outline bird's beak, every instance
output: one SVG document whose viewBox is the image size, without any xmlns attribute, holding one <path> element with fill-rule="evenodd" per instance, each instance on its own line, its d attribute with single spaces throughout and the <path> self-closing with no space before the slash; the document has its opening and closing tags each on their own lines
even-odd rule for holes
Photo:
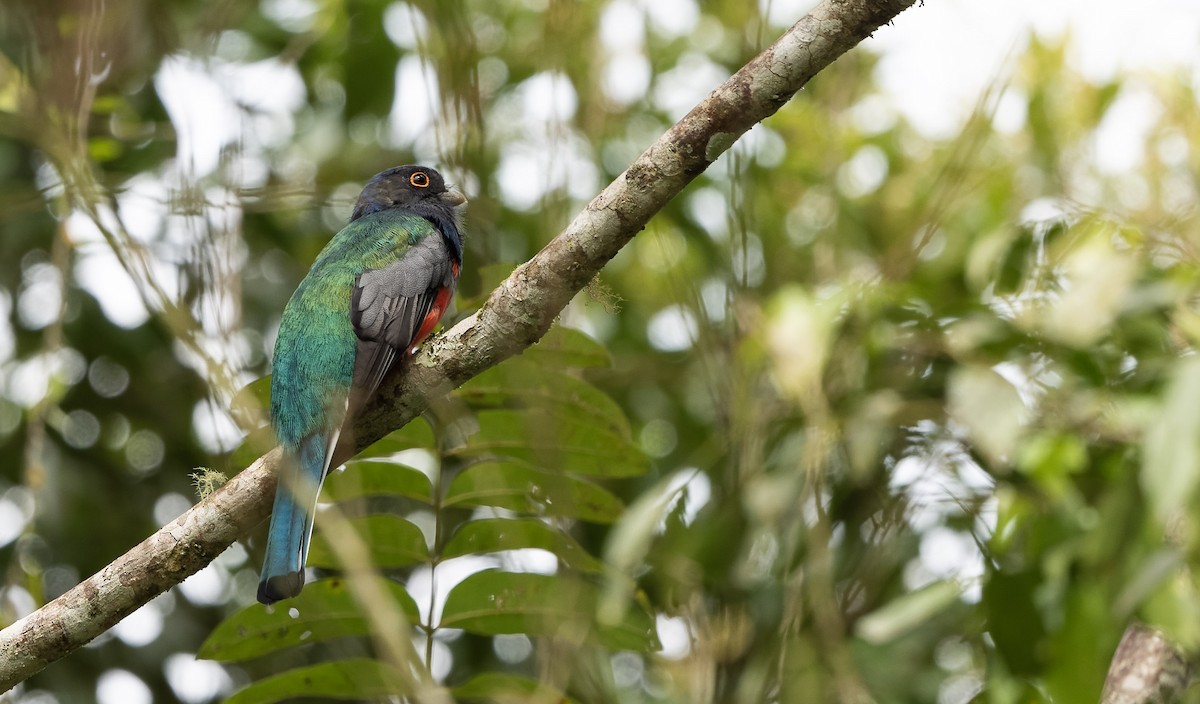
<svg viewBox="0 0 1200 704">
<path fill-rule="evenodd" d="M 438 196 L 443 202 L 451 206 L 458 206 L 466 203 L 467 199 L 463 193 L 453 188 L 451 188 Z"/>
</svg>

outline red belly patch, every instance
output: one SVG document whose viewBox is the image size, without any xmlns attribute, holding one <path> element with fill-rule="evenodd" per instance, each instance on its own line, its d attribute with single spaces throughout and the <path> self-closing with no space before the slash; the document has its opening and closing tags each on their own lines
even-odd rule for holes
<svg viewBox="0 0 1200 704">
<path fill-rule="evenodd" d="M 442 317 L 448 306 L 453 290 L 447 287 L 439 290 L 431 307 L 422 322 L 409 348 L 410 354 L 432 332 Z M 458 266 L 455 262 L 452 266 L 456 275 Z"/>
</svg>

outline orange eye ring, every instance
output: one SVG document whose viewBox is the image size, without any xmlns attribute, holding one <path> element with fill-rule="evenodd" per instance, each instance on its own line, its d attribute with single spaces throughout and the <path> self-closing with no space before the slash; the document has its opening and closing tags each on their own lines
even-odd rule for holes
<svg viewBox="0 0 1200 704">
<path fill-rule="evenodd" d="M 422 171 L 419 171 L 412 174 L 409 179 L 411 185 L 418 188 L 427 188 L 430 184 L 430 179 L 427 173 Z"/>
</svg>

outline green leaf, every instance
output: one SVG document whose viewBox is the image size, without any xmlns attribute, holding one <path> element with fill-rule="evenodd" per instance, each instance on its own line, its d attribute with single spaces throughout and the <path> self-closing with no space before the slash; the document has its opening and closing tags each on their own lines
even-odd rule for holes
<svg viewBox="0 0 1200 704">
<path fill-rule="evenodd" d="M 963 425 L 976 449 L 990 461 L 1002 465 L 1015 461 L 1016 450 L 1028 416 L 1028 412 L 1016 389 L 1010 382 L 992 369 L 976 365 L 965 365 L 953 370 L 949 378 L 948 399 L 948 411 L 952 418 Z"/>
<path fill-rule="evenodd" d="M 904 594 L 863 617 L 856 626 L 856 632 L 859 637 L 872 644 L 881 644 L 895 639 L 909 632 L 938 615 L 957 602 L 963 590 L 962 585 L 953 579 L 937 582 L 916 591 Z"/>
<path fill-rule="evenodd" d="M 87 140 L 88 156 L 93 160 L 99 162 L 105 162 L 114 160 L 121 156 L 124 151 L 124 147 L 123 143 L 110 137 L 97 136 Z"/>
<path fill-rule="evenodd" d="M 470 520 L 458 529 L 443 551 L 443 557 L 447 558 L 470 554 L 478 554 L 517 549 L 538 548 L 552 552 L 571 568 L 584 571 L 599 572 L 604 566 L 594 558 L 571 536 L 537 519 L 497 519 Z"/>
<path fill-rule="evenodd" d="M 1017 468 L 1033 477 L 1040 487 L 1052 496 L 1062 496 L 1070 490 L 1070 475 L 1083 471 L 1087 463 L 1087 447 L 1082 439 L 1074 435 L 1060 432 L 1045 431 L 1032 436 L 1022 443 L 1017 453 Z"/>
<path fill-rule="evenodd" d="M 612 477 L 635 476 L 649 471 L 649 462 L 643 453 L 629 441 L 610 431 L 578 417 L 564 416 L 541 410 L 484 410 L 477 413 L 479 431 L 470 437 L 465 447 L 456 448 L 451 454 L 462 456 L 505 456 L 523 460 L 540 468 L 553 471 Z"/>
<path fill-rule="evenodd" d="M 424 535 L 417 526 L 401 517 L 389 514 L 378 514 L 350 519 L 353 528 L 369 546 L 374 564 L 381 568 L 393 568 L 406 566 L 427 561 L 430 557 Z M 342 562 L 336 555 L 336 550 L 331 547 L 319 530 L 314 534 L 308 562 L 312 566 L 337 569 L 343 568 Z"/>
<path fill-rule="evenodd" d="M 486 570 L 467 577 L 452 590 L 447 599 L 440 622 L 441 627 L 463 629 L 476 634 L 491 635 L 520 633 L 528 635 L 551 636 L 581 628 L 592 629 L 603 644 L 612 648 L 643 651 L 656 650 L 659 646 L 652 616 L 641 609 L 630 609 L 622 621 L 610 626 L 595 623 L 596 592 L 592 585 L 567 575 L 547 575 Z"/>
<path fill-rule="evenodd" d="M 1124 586 L 1118 597 L 1113 603 L 1111 609 L 1116 618 L 1129 619 L 1135 611 L 1156 594 L 1168 580 L 1181 573 L 1181 568 L 1185 563 L 1185 557 L 1177 547 L 1164 547 L 1139 560 L 1133 575 Z"/>
<path fill-rule="evenodd" d="M 246 687 L 225 700 L 225 704 L 265 704 L 293 698 L 313 699 L 317 698 L 351 700 L 372 699 L 404 694 L 406 689 L 403 679 L 396 671 L 380 662 L 364 658 L 358 658 L 324 663 L 295 669 L 261 680 Z"/>
<path fill-rule="evenodd" d="M 628 420 L 616 402 L 597 388 L 576 376 L 524 358 L 513 358 L 498 366 L 488 370 L 463 385 L 455 394 L 474 405 L 504 405 L 517 401 L 527 407 L 548 409 L 552 407 L 556 414 L 575 414 L 581 421 L 588 420 L 627 439 L 632 438 Z"/>
<path fill-rule="evenodd" d="M 240 445 L 231 452 L 229 462 L 233 467 L 247 467 L 276 446 L 276 438 L 273 430 L 269 425 L 250 432 L 245 438 Z"/>
<path fill-rule="evenodd" d="M 1102 219 L 1092 219 L 1072 229 L 1072 236 L 1057 256 L 1051 255 L 1058 292 L 1037 310 L 1039 331 L 1049 339 L 1087 350 L 1105 336 L 1111 335 L 1115 320 L 1129 304 L 1129 292 L 1140 272 L 1141 248 L 1131 247 L 1128 239 L 1118 239 L 1116 226 Z"/>
<path fill-rule="evenodd" d="M 495 672 L 487 672 L 476 676 L 451 690 L 454 697 L 459 700 L 485 700 L 490 703 L 499 704 L 525 704 L 533 701 L 560 704 L 574 704 L 577 700 L 571 699 L 558 690 L 532 679 L 510 674 Z"/>
<path fill-rule="evenodd" d="M 1009 669 L 1014 673 L 1023 676 L 1033 676 L 1041 665 L 1037 655 L 1044 646 L 1046 628 L 1036 602 L 1036 592 L 1040 585 L 1039 575 L 1030 569 L 1019 573 L 992 572 L 983 583 L 982 603 L 989 623 L 988 632 L 995 644 L 996 651 Z"/>
<path fill-rule="evenodd" d="M 1101 690 L 1120 637 L 1121 625 L 1112 616 L 1108 591 L 1094 582 L 1069 591 L 1056 609 L 1056 619 L 1062 622 L 1038 650 L 1049 702 L 1101 702 Z M 1190 589 L 1191 601 L 1186 611 L 1194 628 L 1197 613 L 1195 589 Z M 1158 701 L 1178 701 L 1173 697 L 1166 697 Z"/>
<path fill-rule="evenodd" d="M 227 662 L 245 660 L 268 654 L 285 648 L 351 636 L 362 636 L 370 633 L 372 622 L 368 615 L 364 615 L 343 578 L 332 578 L 317 581 L 307 585 L 298 597 L 271 608 L 256 604 L 246 607 L 228 617 L 216 627 L 201 646 L 197 657 Z M 410 621 L 416 622 L 419 617 L 416 605 L 402 585 L 390 580 L 384 580 L 384 588 L 401 607 Z"/>
<path fill-rule="evenodd" d="M 322 488 L 322 500 L 336 502 L 367 496 L 392 495 L 402 496 L 428 503 L 432 502 L 432 486 L 428 477 L 417 469 L 394 462 L 374 460 L 348 462 L 344 470 L 335 471 L 328 476 Z"/>
<path fill-rule="evenodd" d="M 405 426 L 387 435 L 366 448 L 355 457 L 360 460 L 365 459 L 387 458 L 399 452 L 410 449 L 431 449 L 435 447 L 433 432 L 425 418 L 415 418 Z"/>
<path fill-rule="evenodd" d="M 1141 483 L 1155 517 L 1161 523 L 1165 523 L 1180 515 L 1190 506 L 1200 481 L 1200 405 L 1195 401 L 1200 394 L 1200 359 L 1192 357 L 1177 362 L 1166 396 L 1161 415 L 1147 430 L 1144 443 Z"/>
<path fill-rule="evenodd" d="M 1137 615 L 1149 625 L 1161 630 L 1168 640 L 1189 652 L 1193 652 L 1200 643 L 1200 591 L 1197 587 L 1193 573 L 1186 569 L 1178 569 L 1165 576 L 1141 606 Z"/>
<path fill-rule="evenodd" d="M 661 479 L 652 487 L 642 492 L 611 530 L 605 545 L 604 562 L 609 566 L 599 607 L 599 618 L 609 624 L 627 617 L 637 584 L 628 576 L 636 573 L 644 563 L 655 539 L 657 526 L 669 515 L 670 506 L 681 503 L 681 488 L 674 486 L 674 478 L 669 476 Z"/>
<path fill-rule="evenodd" d="M 599 523 L 613 523 L 621 514 L 624 505 L 613 493 L 587 480 L 556 472 L 546 472 L 515 461 L 485 461 L 471 465 L 453 479 L 443 502 L 444 506 L 494 506 L 520 513 L 544 516 L 563 516 Z"/>
<path fill-rule="evenodd" d="M 269 424 L 269 412 L 271 375 L 269 375 L 252 382 L 241 389 L 232 399 L 230 411 L 232 417 L 239 427 L 247 431 L 264 427 Z"/>
<path fill-rule="evenodd" d="M 368 75 L 380 66 L 396 66 L 402 55 L 396 44 L 388 41 L 384 31 L 384 4 L 368 3 L 353 13 L 349 13 L 344 17 L 348 25 L 344 41 L 346 49 L 328 63 L 338 66 L 343 75 L 350 77 Z M 393 103 L 396 92 L 394 84 L 374 85 L 375 81 L 347 80 L 343 83 L 345 90 L 344 114 L 348 121 L 361 116 L 365 118 L 387 116 Z"/>
<path fill-rule="evenodd" d="M 564 368 L 569 367 L 607 367 L 612 365 L 611 358 L 606 348 L 600 343 L 579 330 L 555 324 L 540 341 L 523 352 L 522 357 L 550 367 Z"/>
</svg>

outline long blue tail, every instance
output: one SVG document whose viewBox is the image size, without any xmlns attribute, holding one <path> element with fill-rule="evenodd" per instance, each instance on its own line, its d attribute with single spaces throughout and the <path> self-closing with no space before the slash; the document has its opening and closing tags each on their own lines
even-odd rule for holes
<svg viewBox="0 0 1200 704">
<path fill-rule="evenodd" d="M 268 604 L 298 595 L 304 584 L 304 571 L 314 519 L 316 496 L 325 473 L 330 456 L 328 449 L 337 439 L 313 435 L 302 440 L 298 453 L 285 449 L 279 472 L 279 481 L 270 522 L 265 556 L 257 596 L 259 602 Z"/>
</svg>

